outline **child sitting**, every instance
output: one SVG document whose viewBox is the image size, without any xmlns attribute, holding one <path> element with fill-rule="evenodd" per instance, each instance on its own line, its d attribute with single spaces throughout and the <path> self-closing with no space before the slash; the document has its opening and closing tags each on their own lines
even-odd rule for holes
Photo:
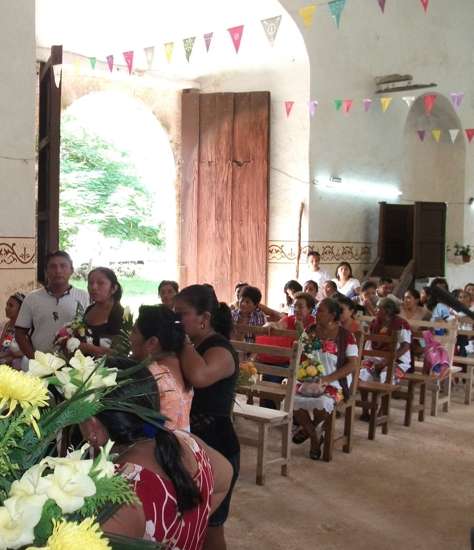
<svg viewBox="0 0 474 550">
<path fill-rule="evenodd" d="M 0 329 L 0 363 L 7 364 L 18 370 L 21 370 L 21 366 L 23 354 L 20 350 L 15 339 L 15 323 L 21 306 L 26 295 L 18 292 L 8 298 L 5 309 L 5 314 L 8 320 L 5 323 Z"/>
<path fill-rule="evenodd" d="M 259 306 L 262 298 L 262 294 L 258 288 L 251 286 L 247 286 L 241 290 L 238 309 L 234 309 L 232 312 L 232 316 L 234 324 L 237 328 L 244 326 L 263 326 L 266 322 L 266 318 Z"/>
</svg>

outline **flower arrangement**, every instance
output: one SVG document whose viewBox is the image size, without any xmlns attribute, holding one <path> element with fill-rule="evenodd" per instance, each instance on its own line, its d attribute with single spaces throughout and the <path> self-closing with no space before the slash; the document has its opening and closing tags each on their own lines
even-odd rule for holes
<svg viewBox="0 0 474 550">
<path fill-rule="evenodd" d="M 240 386 L 249 386 L 255 384 L 258 380 L 258 372 L 255 366 L 255 363 L 251 361 L 241 362 L 240 365 L 238 384 Z"/>
<path fill-rule="evenodd" d="M 63 355 L 67 357 L 74 353 L 79 347 L 82 342 L 86 342 L 91 336 L 84 318 L 84 307 L 78 302 L 75 315 L 72 321 L 60 329 L 55 337 L 54 344 L 56 350 Z"/>
<path fill-rule="evenodd" d="M 134 317 L 129 307 L 125 307 L 123 315 L 122 326 L 120 333 L 114 340 L 112 344 L 112 349 L 114 354 L 120 357 L 128 357 L 131 351 L 130 342 L 130 335 L 134 325 Z"/>
<path fill-rule="evenodd" d="M 319 339 L 313 338 L 306 332 L 303 332 L 300 338 L 303 350 L 301 363 L 297 371 L 297 380 L 301 382 L 310 382 L 315 381 L 325 374 L 325 370 L 320 358 L 321 345 Z"/>
<path fill-rule="evenodd" d="M 28 373 L 17 371 L 6 365 L 0 365 L 0 549 L 27 547 L 32 544 L 52 550 L 71 550 L 87 543 L 93 550 L 103 550 L 111 548 L 158 548 L 159 544 L 107 535 L 104 539 L 98 522 L 110 517 L 112 507 L 136 503 L 136 496 L 126 480 L 117 473 L 111 458 L 112 441 L 103 447 L 95 458 L 84 457 L 89 450 L 89 444 L 76 451 L 71 450 L 65 457 L 49 456 L 56 448 L 57 436 L 64 428 L 81 423 L 104 409 L 133 411 L 145 421 L 159 427 L 163 425 L 163 417 L 153 410 L 137 406 L 126 399 L 143 394 L 143 383 L 129 378 L 141 365 L 117 373 L 115 369 L 107 369 L 102 360 L 94 362 L 77 351 L 67 365 L 65 359 L 49 354 L 36 353 Z M 107 395 L 117 384 L 127 389 L 126 396 L 117 401 Z M 48 390 L 48 385 L 54 385 L 65 398 L 57 404 Z"/>
</svg>

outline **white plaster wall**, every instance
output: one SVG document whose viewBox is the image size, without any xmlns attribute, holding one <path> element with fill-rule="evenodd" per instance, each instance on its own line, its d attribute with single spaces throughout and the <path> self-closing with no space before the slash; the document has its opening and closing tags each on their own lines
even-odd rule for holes
<svg viewBox="0 0 474 550">
<path fill-rule="evenodd" d="M 409 108 L 400 100 L 403 95 L 421 95 L 424 91 L 391 94 L 394 99 L 388 111 L 382 114 L 378 96 L 374 95 L 374 77 L 393 73 L 412 74 L 416 82 L 438 82 L 436 91 L 448 97 L 451 91 L 465 92 L 466 96 L 459 114 L 462 129 L 474 126 L 474 88 L 472 27 L 474 23 L 474 3 L 470 0 L 458 0 L 431 2 L 426 15 L 419 1 L 401 0 L 387 2 L 384 16 L 375 1 L 348 0 L 342 16 L 340 29 L 337 30 L 326 6 L 321 4 L 315 14 L 313 28 L 305 29 L 297 12 L 302 3 L 294 0 L 281 1 L 302 28 L 310 58 L 311 68 L 311 98 L 320 100 L 319 112 L 311 123 L 310 174 L 319 179 L 332 175 L 339 176 L 347 181 L 354 180 L 397 185 L 403 192 L 401 199 L 409 201 L 415 195 L 406 178 L 404 146 L 404 130 Z M 311 196 L 311 215 L 309 231 L 310 240 L 377 241 L 378 198 L 342 197 L 323 192 L 314 187 Z M 417 181 L 416 198 L 427 200 L 450 200 L 451 191 L 444 192 L 429 183 L 433 174 L 459 153 L 444 142 L 437 150 L 439 154 L 437 162 L 430 154 L 420 160 L 419 170 L 426 176 Z M 474 195 L 474 165 L 472 152 L 467 156 L 464 198 Z M 335 98 L 355 100 L 349 116 L 335 110 Z M 473 216 L 471 211 L 465 211 L 464 230 L 465 240 L 472 243 Z M 363 113 L 362 98 L 375 99 L 371 111 Z"/>
</svg>

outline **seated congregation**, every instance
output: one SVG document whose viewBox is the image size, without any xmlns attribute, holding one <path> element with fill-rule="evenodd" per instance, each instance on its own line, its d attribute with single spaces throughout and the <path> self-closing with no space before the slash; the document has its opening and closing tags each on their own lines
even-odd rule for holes
<svg viewBox="0 0 474 550">
<path fill-rule="evenodd" d="M 1 331 L 0 389 L 7 377 L 18 376 L 22 380 L 40 378 L 50 385 L 40 406 L 59 411 L 74 404 L 84 392 L 84 409 L 77 422 L 61 423 L 30 466 L 38 466 L 40 474 L 72 456 L 66 449 L 86 443 L 90 456 L 104 464 L 105 448 L 119 454 L 109 473 L 129 480 L 138 500 L 125 501 L 100 522 L 104 533 L 154 541 L 179 550 L 226 549 L 224 526 L 231 509 L 232 492 L 240 472 L 240 444 L 233 420 L 233 409 L 238 406 L 235 395 L 243 389 L 251 397 L 253 383 L 243 379 L 242 364 L 272 363 L 272 357 L 261 352 L 298 343 L 298 360 L 290 420 L 294 445 L 309 441 L 309 458 L 319 460 L 335 413 L 352 398 L 358 381 L 400 387 L 423 352 L 411 324 L 454 320 L 471 331 L 474 306 L 474 283 L 449 294 L 446 280 L 437 278 L 420 292 L 409 288 L 401 299 L 395 295 L 391 279 L 361 282 L 353 276 L 351 264 L 342 261 L 332 278 L 319 267 L 320 257 L 316 251 L 308 253 L 309 277 L 301 282 L 292 279 L 284 285 L 282 306 L 274 310 L 262 302 L 262 291 L 248 282 L 239 282 L 235 287 L 235 302 L 229 306 L 219 301 L 211 284 L 196 284 L 180 289 L 175 281 L 161 281 L 158 290 L 161 305 L 141 305 L 136 320 L 121 306 L 122 288 L 113 270 L 98 266 L 87 275 L 87 292 L 70 286 L 74 263 L 65 251 L 49 254 L 46 264 L 47 285 L 25 296 L 19 292 L 9 297 L 5 311 L 7 320 Z M 44 480 L 32 489 L 41 507 L 34 528 L 41 518 L 43 504 L 57 495 Z M 9 540 L 0 541 L 1 547 L 12 548 L 33 544 L 35 536 L 19 538 L 11 531 Z M 256 397 L 268 416 L 282 404 L 264 393 Z M 10 513 L 7 503 L 17 496 L 19 480 L 6 484 L 8 496 L 0 513 Z M 456 355 L 467 356 L 470 348 L 469 337 L 458 335 Z M 260 353 L 236 353 L 240 341 L 259 347 Z M 262 381 L 285 386 L 286 379 L 269 374 L 258 375 Z M 39 410 L 32 415 L 31 427 L 46 430 Z M 288 371 L 291 362 L 288 354 L 274 364 Z M 62 515 L 81 509 L 68 506 L 57 500 Z M 92 486 L 85 486 L 81 499 L 94 495 Z M 16 405 L 0 392 L 12 414 Z M 365 408 L 360 418 L 369 419 Z"/>
</svg>

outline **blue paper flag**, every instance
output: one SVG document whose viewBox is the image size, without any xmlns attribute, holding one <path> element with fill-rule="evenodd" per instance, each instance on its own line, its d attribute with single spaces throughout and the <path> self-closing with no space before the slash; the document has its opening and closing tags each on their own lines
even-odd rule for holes
<svg viewBox="0 0 474 550">
<path fill-rule="evenodd" d="M 331 15 L 333 16 L 336 22 L 337 27 L 339 28 L 341 16 L 343 10 L 345 6 L 346 0 L 333 0 L 328 3 L 328 4 Z"/>
</svg>

